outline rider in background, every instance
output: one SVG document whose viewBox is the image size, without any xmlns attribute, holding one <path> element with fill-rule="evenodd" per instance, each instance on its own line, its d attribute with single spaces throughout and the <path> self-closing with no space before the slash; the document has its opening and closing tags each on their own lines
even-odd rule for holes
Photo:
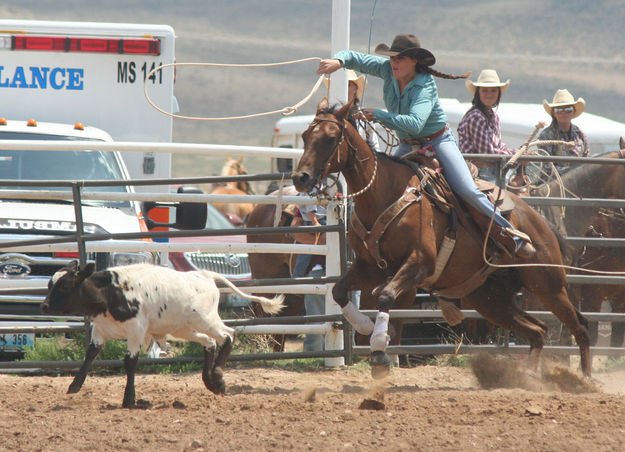
<svg viewBox="0 0 625 452">
<path fill-rule="evenodd" d="M 461 152 L 472 154 L 512 154 L 513 150 L 509 149 L 507 145 L 502 142 L 501 136 L 500 119 L 496 110 L 503 94 L 510 84 L 510 80 L 501 82 L 496 71 L 492 69 L 483 69 L 475 83 L 466 79 L 465 84 L 468 91 L 473 95 L 472 106 L 462 118 L 458 126 L 458 139 Z M 496 166 L 494 162 L 479 161 L 474 163 L 479 169 L 478 178 L 494 183 L 497 181 Z"/>
<path fill-rule="evenodd" d="M 382 55 L 389 56 L 391 60 L 381 57 L 348 50 L 339 51 L 332 59 L 325 59 L 320 62 L 317 74 L 330 74 L 343 67 L 379 77 L 383 79 L 383 96 L 387 110 L 366 108 L 361 111 L 368 121 L 375 120 L 394 130 L 401 142 L 392 155 L 400 157 L 412 151 L 412 146 L 431 146 L 443 169 L 443 173 L 452 190 L 466 202 L 489 218 L 493 213 L 493 206 L 484 194 L 476 187 L 468 167 L 457 145 L 452 132 L 446 125 L 447 118 L 438 100 L 438 90 L 433 76 L 451 79 L 466 78 L 469 74 L 458 76 L 442 73 L 431 68 L 435 61 L 434 55 L 429 51 L 421 47 L 417 37 L 410 34 L 398 34 L 394 39 L 390 47 L 384 43 L 376 46 L 375 53 Z M 517 256 L 524 258 L 532 257 L 535 253 L 535 248 L 496 210 L 494 217 L 495 223 L 504 229 L 514 239 Z"/>
<path fill-rule="evenodd" d="M 551 155 L 556 156 L 587 157 L 591 154 L 586 136 L 579 127 L 570 121 L 579 116 L 584 112 L 586 103 L 582 97 L 575 101 L 573 96 L 567 89 L 560 89 L 555 93 L 552 103 L 548 103 L 547 100 L 543 100 L 543 106 L 546 111 L 552 118 L 551 124 L 540 133 L 538 139 L 541 140 L 557 140 L 576 143 L 573 147 L 569 147 L 561 145 L 542 145 L 541 147 Z M 553 165 L 561 175 L 571 168 L 570 164 L 558 163 Z"/>
<path fill-rule="evenodd" d="M 325 256 L 316 256 L 305 254 L 298 254 L 292 276 L 295 278 L 306 276 L 316 278 L 325 276 Z M 291 225 L 296 226 L 303 225 L 318 226 L 326 224 L 326 208 L 318 205 L 298 205 L 299 215 L 295 215 Z M 304 304 L 306 315 L 325 315 L 325 296 L 321 294 L 311 294 L 307 293 L 304 297 Z M 325 344 L 323 335 L 310 333 L 305 336 L 303 347 L 303 351 L 317 351 L 324 350 Z M 290 235 L 299 243 L 312 244 L 325 244 L 325 234 L 294 233 Z"/>
<path fill-rule="evenodd" d="M 364 92 L 365 82 L 365 75 L 358 76 L 353 70 L 347 70 L 348 86 L 348 103 L 352 101 L 352 109 L 353 117 L 360 109 L 360 104 Z M 373 125 L 369 122 L 357 121 L 355 125 L 359 133 L 373 151 L 380 151 L 379 141 L 376 133 L 373 129 Z M 329 89 L 330 80 L 328 78 L 324 78 L 324 82 Z"/>
</svg>

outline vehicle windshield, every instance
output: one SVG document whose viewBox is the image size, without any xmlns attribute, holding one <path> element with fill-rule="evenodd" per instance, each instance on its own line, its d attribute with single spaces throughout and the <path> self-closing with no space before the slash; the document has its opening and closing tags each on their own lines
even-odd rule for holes
<svg viewBox="0 0 625 452">
<path fill-rule="evenodd" d="M 0 149 L 0 189 L 21 190 L 25 191 L 36 190 L 71 191 L 71 187 L 9 186 L 2 184 L 2 180 L 123 180 L 124 176 L 114 153 L 106 151 L 27 151 L 4 150 Z M 124 193 L 128 192 L 128 186 L 105 186 L 103 187 L 84 187 L 82 192 L 111 192 Z M 84 204 L 113 205 L 117 206 L 130 204 L 126 201 L 89 201 Z M 24 134 L 20 134 L 20 139 L 41 139 L 41 135 L 24 136 Z M 71 137 L 56 137 L 53 139 L 71 139 Z M 4 133 L 3 138 L 9 139 Z M 10 139 L 16 138 L 11 135 Z"/>
<path fill-rule="evenodd" d="M 207 229 L 229 229 L 234 227 L 232 223 L 219 211 L 211 204 L 207 204 L 207 221 L 205 227 Z"/>
</svg>

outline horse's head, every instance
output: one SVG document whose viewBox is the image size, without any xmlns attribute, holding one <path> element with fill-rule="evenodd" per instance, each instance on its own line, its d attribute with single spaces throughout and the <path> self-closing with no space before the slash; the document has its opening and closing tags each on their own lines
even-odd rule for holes
<svg viewBox="0 0 625 452">
<path fill-rule="evenodd" d="M 340 171 L 345 165 L 348 159 L 347 146 L 342 146 L 347 128 L 352 126 L 346 120 L 353 104 L 349 103 L 336 111 L 329 108 L 327 99 L 324 98 L 319 104 L 316 115 L 306 131 L 302 135 L 304 143 L 304 152 L 291 176 L 296 189 L 301 192 L 310 192 L 324 178 L 330 173 Z"/>
<path fill-rule="evenodd" d="M 249 174 L 243 164 L 242 165 L 243 157 L 239 157 L 238 159 L 234 159 L 228 156 L 226 162 L 222 168 L 221 172 L 221 176 L 227 177 L 228 176 L 236 176 Z M 225 185 L 236 188 L 248 194 L 253 194 L 253 191 L 248 181 L 239 181 L 237 182 L 229 182 Z"/>
<path fill-rule="evenodd" d="M 243 157 L 239 157 L 238 159 L 232 159 L 229 155 L 226 162 L 222 168 L 221 175 L 224 176 L 242 175 L 247 174 L 247 171 L 242 164 Z"/>
</svg>

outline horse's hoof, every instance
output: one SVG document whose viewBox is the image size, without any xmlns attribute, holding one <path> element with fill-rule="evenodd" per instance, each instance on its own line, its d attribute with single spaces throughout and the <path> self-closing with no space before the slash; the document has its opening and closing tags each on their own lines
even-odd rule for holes
<svg viewBox="0 0 625 452">
<path fill-rule="evenodd" d="M 389 355 L 382 351 L 374 351 L 370 356 L 369 362 L 371 367 L 371 374 L 374 379 L 381 379 L 387 377 L 390 373 L 391 361 Z"/>
</svg>

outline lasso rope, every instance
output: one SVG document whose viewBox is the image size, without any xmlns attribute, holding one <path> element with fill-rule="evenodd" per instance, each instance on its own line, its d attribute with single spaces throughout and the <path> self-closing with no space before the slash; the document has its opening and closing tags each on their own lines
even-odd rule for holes
<svg viewBox="0 0 625 452">
<path fill-rule="evenodd" d="M 201 117 L 181 115 L 166 111 L 155 104 L 148 95 L 148 83 L 144 83 L 144 94 L 149 104 L 158 111 L 166 115 L 174 118 L 201 121 L 218 121 L 244 119 L 266 116 L 280 113 L 284 116 L 288 116 L 294 113 L 303 105 L 308 101 L 319 88 L 325 76 L 321 75 L 308 95 L 295 105 L 276 110 L 260 113 L 245 115 L 225 117 Z M 320 57 L 312 57 L 310 58 L 275 63 L 255 64 L 233 64 L 211 63 L 170 63 L 159 66 L 150 71 L 145 79 L 148 80 L 155 72 L 168 67 L 187 66 L 214 67 L 271 67 L 287 65 L 310 61 L 321 61 Z"/>
</svg>

